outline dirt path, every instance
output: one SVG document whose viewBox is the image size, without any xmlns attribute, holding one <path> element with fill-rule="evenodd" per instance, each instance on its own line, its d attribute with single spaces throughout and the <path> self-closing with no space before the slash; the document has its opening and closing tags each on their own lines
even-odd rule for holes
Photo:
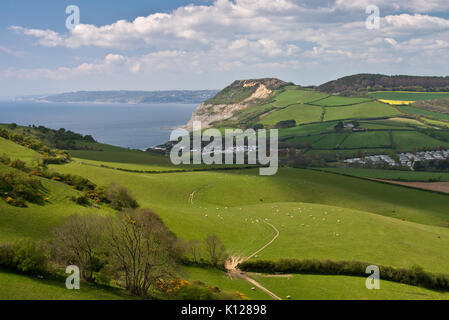
<svg viewBox="0 0 449 320">
<path fill-rule="evenodd" d="M 248 260 L 249 260 L 257 255 L 265 249 L 270 245 L 279 237 L 280 233 L 278 229 L 273 225 L 265 221 L 264 222 L 264 223 L 270 226 L 276 233 L 276 234 L 272 240 L 266 244 L 260 249 L 245 259 Z"/>
<path fill-rule="evenodd" d="M 193 202 L 196 191 L 194 191 L 190 194 L 189 199 L 189 203 L 192 204 L 193 204 Z"/>
<path fill-rule="evenodd" d="M 192 204 L 193 204 L 194 200 L 195 194 L 201 190 L 209 186 L 210 185 L 204 185 L 202 186 L 198 189 L 193 191 L 189 196 L 189 203 Z"/>
<path fill-rule="evenodd" d="M 278 229 L 273 225 L 265 221 L 263 222 L 269 226 L 277 233 L 272 240 L 266 244 L 260 249 L 255 252 L 246 258 L 241 258 L 236 256 L 232 256 L 226 261 L 225 266 L 228 271 L 228 274 L 231 279 L 235 277 L 243 279 L 249 282 L 269 295 L 274 299 L 279 300 L 283 300 L 278 296 L 270 291 L 255 280 L 253 279 L 245 273 L 238 269 L 238 265 L 243 262 L 248 260 L 254 257 L 265 249 L 275 241 L 279 237 L 280 233 Z"/>
<path fill-rule="evenodd" d="M 249 282 L 269 295 L 274 299 L 277 300 L 282 300 L 280 297 L 275 294 L 264 287 L 259 283 L 258 282 L 239 270 L 236 272 L 239 272 L 237 276 Z"/>
</svg>

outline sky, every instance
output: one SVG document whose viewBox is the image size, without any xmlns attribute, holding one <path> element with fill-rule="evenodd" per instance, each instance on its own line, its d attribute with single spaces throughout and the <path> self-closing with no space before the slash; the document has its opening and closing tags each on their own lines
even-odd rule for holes
<svg viewBox="0 0 449 320">
<path fill-rule="evenodd" d="M 441 0 L 199 0 L 195 1 L 171 0 L 133 0 L 121 1 L 97 0 L 1 0 L 0 5 L 0 93 L 1 97 L 67 92 L 83 90 L 125 90 L 220 89 L 237 79 L 273 77 L 303 85 L 317 85 L 344 76 L 357 73 L 372 73 L 449 76 L 449 0 Z M 70 30 L 66 26 L 66 20 L 71 16 L 65 12 L 70 4 L 79 7 L 79 24 Z M 378 28 L 373 22 L 377 7 L 379 13 Z"/>
</svg>

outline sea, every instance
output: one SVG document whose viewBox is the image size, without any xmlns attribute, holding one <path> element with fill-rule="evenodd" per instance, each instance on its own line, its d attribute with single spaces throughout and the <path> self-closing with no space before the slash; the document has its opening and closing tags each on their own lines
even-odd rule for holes
<svg viewBox="0 0 449 320">
<path fill-rule="evenodd" d="M 85 135 L 92 135 L 98 142 L 127 148 L 143 150 L 162 144 L 168 141 L 173 130 L 187 123 L 197 105 L 193 104 L 120 104 L 66 103 L 45 103 L 29 101 L 0 101 L 0 123 L 15 123 L 19 125 L 41 125 L 53 129 L 64 128 Z"/>
</svg>

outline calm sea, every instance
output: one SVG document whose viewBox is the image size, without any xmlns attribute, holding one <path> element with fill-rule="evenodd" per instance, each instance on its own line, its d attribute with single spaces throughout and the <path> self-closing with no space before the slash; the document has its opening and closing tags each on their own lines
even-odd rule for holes
<svg viewBox="0 0 449 320">
<path fill-rule="evenodd" d="M 139 105 L 117 104 L 73 104 L 0 101 L 0 123 L 16 123 L 20 125 L 42 125 L 54 129 L 63 128 L 86 135 L 91 134 L 97 141 L 108 144 L 136 149 L 144 149 L 161 144 L 168 141 L 172 130 L 187 123 L 197 105 L 187 104 L 151 104 Z"/>
</svg>

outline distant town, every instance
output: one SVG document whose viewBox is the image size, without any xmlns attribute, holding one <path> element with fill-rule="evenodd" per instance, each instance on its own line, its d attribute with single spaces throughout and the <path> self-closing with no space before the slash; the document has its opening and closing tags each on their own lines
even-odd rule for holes
<svg viewBox="0 0 449 320">
<path fill-rule="evenodd" d="M 348 164 L 373 165 L 379 165 L 386 164 L 392 167 L 400 167 L 398 166 L 413 168 L 414 163 L 422 161 L 437 160 L 445 160 L 449 158 L 449 150 L 438 150 L 434 151 L 427 151 L 412 153 L 411 152 L 405 153 L 400 153 L 398 156 L 400 161 L 397 161 L 388 155 L 376 155 L 357 158 L 346 159 L 344 162 Z"/>
</svg>

